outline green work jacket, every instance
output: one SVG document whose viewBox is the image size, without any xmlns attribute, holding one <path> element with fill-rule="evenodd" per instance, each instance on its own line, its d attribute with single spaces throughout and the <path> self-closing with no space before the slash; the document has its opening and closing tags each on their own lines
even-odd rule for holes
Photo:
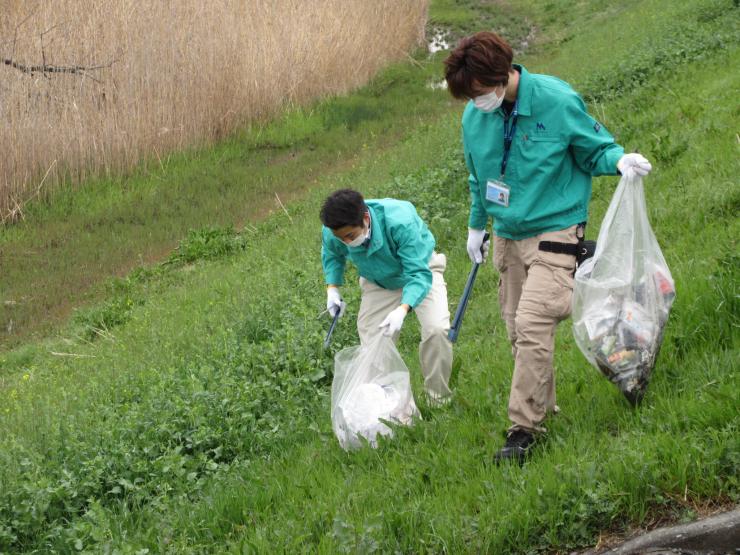
<svg viewBox="0 0 740 555">
<path fill-rule="evenodd" d="M 501 166 L 504 153 L 504 130 L 505 114 L 502 108 L 486 113 L 476 108 L 472 101 L 467 104 L 462 119 L 464 153 L 469 172 L 471 199 L 469 226 L 476 229 L 485 229 L 489 217 L 493 217 L 495 234 L 502 237 L 517 240 L 549 231 L 560 230 L 587 220 L 593 175 L 618 175 L 616 165 L 624 150 L 603 126 L 588 114 L 583 100 L 567 83 L 554 77 L 529 73 L 523 66 L 515 65 L 520 73 L 517 98 L 518 116 L 505 175 L 501 178 Z M 489 180 L 502 180 L 509 189 L 508 207 L 487 200 L 487 184 Z"/>
<path fill-rule="evenodd" d="M 429 267 L 429 262 L 435 246 L 435 240 L 431 232 L 419 216 L 411 203 L 392 199 L 366 200 L 371 222 L 371 236 L 368 246 L 350 247 L 334 236 L 330 228 L 322 227 L 322 265 L 327 285 L 343 285 L 346 260 L 350 260 L 356 265 L 359 275 L 385 289 L 393 290 L 403 289 L 401 303 L 416 307 L 427 295 L 432 285 L 432 273 Z"/>
</svg>

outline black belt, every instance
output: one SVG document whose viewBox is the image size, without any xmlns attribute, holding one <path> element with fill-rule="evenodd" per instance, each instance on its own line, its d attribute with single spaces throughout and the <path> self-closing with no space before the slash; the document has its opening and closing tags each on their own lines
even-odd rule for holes
<svg viewBox="0 0 740 555">
<path fill-rule="evenodd" d="M 579 244 L 575 244 L 549 241 L 540 241 L 539 246 L 539 250 L 559 254 L 567 254 L 577 257 L 580 251 Z"/>
<path fill-rule="evenodd" d="M 596 242 L 584 240 L 585 234 L 585 228 L 586 224 L 585 222 L 578 225 L 577 231 L 578 243 L 568 243 L 549 241 L 539 241 L 539 250 L 559 254 L 566 254 L 576 257 L 577 266 L 595 254 Z"/>
</svg>

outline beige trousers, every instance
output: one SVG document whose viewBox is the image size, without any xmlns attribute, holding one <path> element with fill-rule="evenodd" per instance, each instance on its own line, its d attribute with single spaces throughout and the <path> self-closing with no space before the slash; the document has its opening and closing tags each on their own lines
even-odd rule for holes
<svg viewBox="0 0 740 555">
<path fill-rule="evenodd" d="M 433 400 L 443 400 L 450 396 L 449 380 L 451 372 L 452 358 L 452 345 L 447 337 L 450 326 L 450 315 L 447 300 L 447 290 L 443 275 L 446 265 L 446 256 L 435 252 L 431 257 L 429 266 L 433 276 L 432 286 L 427 296 L 414 310 L 421 325 L 421 341 L 419 347 L 419 353 L 425 391 Z M 401 304 L 402 290 L 387 290 L 364 278 L 360 278 L 362 295 L 357 325 L 361 343 L 366 345 L 381 332 L 378 326 L 390 312 Z M 394 342 L 399 338 L 397 333 L 393 338 Z"/>
<path fill-rule="evenodd" d="M 494 251 L 493 262 L 500 274 L 499 287 L 499 301 L 502 317 L 505 321 L 515 363 L 508 408 L 508 416 L 512 423 L 510 430 L 523 429 L 532 432 L 546 431 L 541 425 L 548 412 L 557 412 L 553 363 L 554 337 L 557 324 L 570 315 L 572 294 L 574 282 L 575 256 L 539 251 L 539 241 L 552 241 L 570 243 L 578 243 L 575 225 L 564 230 L 544 233 L 538 236 L 516 241 L 494 236 Z"/>
</svg>

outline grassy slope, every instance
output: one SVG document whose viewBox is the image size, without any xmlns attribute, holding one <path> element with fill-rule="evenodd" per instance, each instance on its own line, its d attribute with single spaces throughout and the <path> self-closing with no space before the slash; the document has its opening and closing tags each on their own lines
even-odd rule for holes
<svg viewBox="0 0 740 555">
<path fill-rule="evenodd" d="M 522 3 L 555 41 L 525 61 L 530 68 L 557 74 L 602 97 L 595 109 L 622 143 L 645 152 L 657 168 L 646 184 L 651 219 L 677 283 L 678 296 L 654 379 L 644 405 L 634 412 L 576 350 L 567 324 L 559 329 L 556 359 L 561 416 L 551 422 L 549 444 L 525 469 L 491 467 L 490 455 L 502 440 L 511 363 L 495 301 L 495 274 L 490 268 L 481 274 L 456 353 L 456 401 L 448 410 L 423 409 L 424 421 L 374 451 L 345 454 L 336 446 L 327 417 L 331 358 L 318 350 L 327 323 L 314 318 L 323 306 L 316 214 L 322 196 L 337 186 L 354 185 L 372 194 L 412 198 L 431 222 L 442 251 L 448 253 L 450 298 L 458 298 L 468 266 L 464 251 L 466 211 L 465 173 L 459 158 L 458 113 L 417 128 L 390 152 L 360 160 L 355 170 L 320 180 L 305 200 L 288 207 L 292 222 L 283 213 L 273 216 L 239 244 L 245 253 L 134 279 L 124 294 L 145 300 L 126 312 L 128 322 L 89 344 L 79 339 L 28 346 L 3 356 L 0 462 L 0 549 L 98 549 L 105 544 L 133 552 L 139 548 L 208 551 L 303 551 L 510 552 L 564 549 L 593 543 L 602 529 L 618 530 L 665 514 L 690 519 L 694 503 L 738 498 L 738 461 L 737 364 L 737 144 L 735 136 L 737 76 L 726 70 L 740 62 L 737 44 L 649 74 L 640 88 L 620 84 L 619 76 L 634 75 L 635 65 L 614 70 L 610 62 L 634 51 L 661 52 L 672 26 L 738 28 L 730 2 L 696 2 L 697 6 L 719 6 L 724 14 L 694 7 L 664 20 L 674 3 L 654 1 L 611 8 L 605 16 L 591 3 Z M 410 321 L 400 344 L 418 392 L 417 325 Z M 357 306 L 357 288 L 345 287 L 351 310 L 335 338 L 335 349 L 356 342 L 351 317 Z M 601 220 L 616 179 L 596 179 L 592 223 Z M 609 39 L 622 33 L 625 17 L 639 22 L 630 41 Z M 586 68 L 581 59 L 608 42 L 610 50 Z M 566 26 L 566 12 L 600 24 Z M 96 358 L 49 356 L 48 350 Z"/>
<path fill-rule="evenodd" d="M 283 203 L 298 197 L 321 176 L 350 169 L 356 158 L 394 146 L 407 134 L 407 130 L 436 118 L 450 108 L 447 96 L 426 86 L 430 79 L 438 80 L 438 68 L 420 55 L 417 65 L 401 64 L 387 70 L 369 85 L 349 97 L 331 99 L 304 109 L 294 110 L 267 126 L 254 128 L 212 148 L 150 160 L 131 176 L 90 182 L 84 188 L 56 193 L 49 203 L 30 204 L 25 214 L 27 220 L 0 232 L 0 348 L 14 345 L 32 336 L 43 337 L 68 318 L 73 308 L 106 297 L 105 280 L 111 275 L 125 275 L 134 267 L 162 259 L 189 230 L 210 226 L 238 226 L 263 218 L 269 211 L 280 210 L 275 193 Z"/>
<path fill-rule="evenodd" d="M 108 293 L 105 280 L 112 275 L 126 275 L 132 268 L 161 260 L 189 230 L 210 226 L 242 226 L 280 208 L 274 196 L 277 192 L 283 202 L 300 196 L 320 175 L 347 170 L 357 157 L 391 148 L 414 126 L 434 120 L 449 109 L 449 97 L 441 90 L 432 91 L 426 84 L 440 81 L 438 63 L 432 63 L 421 53 L 414 64 L 400 64 L 383 72 L 368 86 L 347 97 L 331 99 L 290 113 L 266 126 L 257 126 L 216 146 L 147 160 L 131 175 L 91 181 L 81 190 L 55 192 L 50 203 L 31 203 L 24 211 L 25 220 L 10 228 L 0 228 L 0 349 L 6 349 L 32 338 L 41 338 L 53 332 L 77 308 L 105 298 Z M 453 38 L 475 23 L 505 25 L 517 45 L 528 33 L 528 21 L 512 12 L 503 16 L 491 7 L 468 2 L 464 10 L 453 2 L 440 2 L 432 22 L 453 29 Z"/>
</svg>

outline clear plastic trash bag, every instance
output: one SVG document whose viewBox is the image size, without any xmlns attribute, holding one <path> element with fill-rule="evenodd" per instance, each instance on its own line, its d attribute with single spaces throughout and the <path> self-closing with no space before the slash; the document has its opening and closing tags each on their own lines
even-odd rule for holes
<svg viewBox="0 0 740 555">
<path fill-rule="evenodd" d="M 346 348 L 336 354 L 331 402 L 331 416 L 333 429 L 342 448 L 346 450 L 359 448 L 364 444 L 362 437 L 373 447 L 377 446 L 377 435 L 392 436 L 392 429 L 382 421 L 406 425 L 411 425 L 413 418 L 421 418 L 412 394 L 409 371 L 391 339 L 379 333 L 376 339 L 366 345 Z"/>
<path fill-rule="evenodd" d="M 641 401 L 648 383 L 662 341 L 663 333 L 675 295 L 674 282 L 648 220 L 642 178 L 634 175 L 622 177 L 601 226 L 594 256 L 580 265 L 575 275 L 572 316 L 575 340 L 586 358 L 620 389 L 633 406 Z"/>
</svg>

